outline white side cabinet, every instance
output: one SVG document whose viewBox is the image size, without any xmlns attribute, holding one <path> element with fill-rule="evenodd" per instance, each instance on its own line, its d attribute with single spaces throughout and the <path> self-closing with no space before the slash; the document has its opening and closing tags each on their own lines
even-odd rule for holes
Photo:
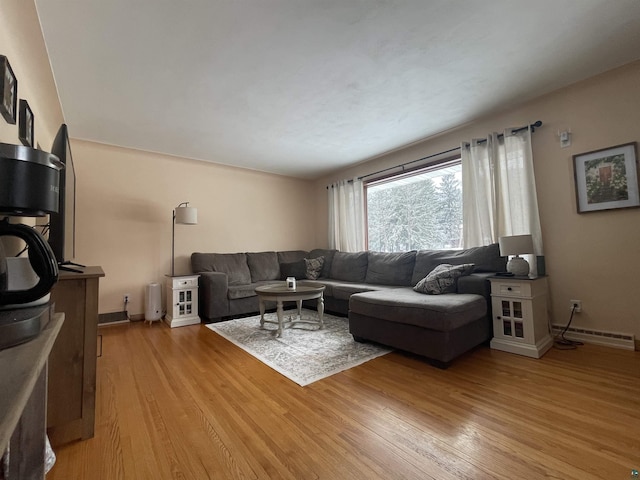
<svg viewBox="0 0 640 480">
<path fill-rule="evenodd" d="M 200 323 L 200 319 L 198 315 L 198 281 L 199 275 L 189 275 L 185 276 L 166 276 L 166 288 L 167 310 L 165 321 L 171 328 L 176 327 L 196 324 Z"/>
<path fill-rule="evenodd" d="M 490 278 L 492 303 L 494 336 L 490 344 L 491 348 L 536 358 L 541 358 L 553 344 L 553 340 L 549 332 L 547 305 L 547 277 L 528 278 L 524 277 L 497 277 Z"/>
</svg>

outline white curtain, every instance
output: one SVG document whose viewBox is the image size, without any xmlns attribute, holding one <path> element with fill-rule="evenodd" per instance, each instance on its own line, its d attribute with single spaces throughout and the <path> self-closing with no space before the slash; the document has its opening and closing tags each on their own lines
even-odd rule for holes
<svg viewBox="0 0 640 480">
<path fill-rule="evenodd" d="M 543 255 L 543 249 L 535 182 L 530 129 L 514 132 L 509 128 L 502 137 L 495 133 L 491 135 L 484 141 L 474 140 L 469 144 L 462 144 L 463 220 L 463 238 L 465 248 L 496 243 L 501 236 L 532 234 L 535 254 L 524 256 L 529 262 L 532 274 L 536 274 L 536 255 Z"/>
<path fill-rule="evenodd" d="M 350 181 L 345 180 L 335 183 L 328 187 L 329 223 L 329 247 L 346 252 L 355 252 L 365 250 L 364 192 L 362 181 L 355 178 Z"/>
</svg>

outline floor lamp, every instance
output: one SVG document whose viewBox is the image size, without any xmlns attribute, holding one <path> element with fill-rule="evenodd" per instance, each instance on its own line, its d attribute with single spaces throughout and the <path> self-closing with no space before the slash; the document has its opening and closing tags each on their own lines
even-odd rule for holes
<svg viewBox="0 0 640 480">
<path fill-rule="evenodd" d="M 183 202 L 173 209 L 172 230 L 172 252 L 171 273 L 171 277 L 175 276 L 175 224 L 184 224 L 193 225 L 197 224 L 197 208 L 188 206 L 189 202 Z"/>
</svg>

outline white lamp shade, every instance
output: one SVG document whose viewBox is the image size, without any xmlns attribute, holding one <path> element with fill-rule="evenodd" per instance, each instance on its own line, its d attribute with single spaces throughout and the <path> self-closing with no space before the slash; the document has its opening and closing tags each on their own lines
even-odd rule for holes
<svg viewBox="0 0 640 480">
<path fill-rule="evenodd" d="M 180 206 L 175 208 L 175 222 L 178 224 L 197 224 L 197 208 L 185 206 Z"/>
<path fill-rule="evenodd" d="M 534 253 L 532 237 L 531 235 L 518 235 L 514 236 L 499 237 L 499 247 L 501 256 L 518 255 L 523 254 Z"/>
</svg>

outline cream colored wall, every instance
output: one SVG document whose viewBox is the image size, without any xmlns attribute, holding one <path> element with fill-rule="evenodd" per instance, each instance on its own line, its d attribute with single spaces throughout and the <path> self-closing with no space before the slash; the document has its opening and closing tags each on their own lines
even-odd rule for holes
<svg viewBox="0 0 640 480">
<path fill-rule="evenodd" d="M 63 116 L 51 70 L 34 2 L 30 0 L 2 0 L 0 7 L 0 54 L 8 58 L 18 82 L 18 97 L 27 100 L 34 115 L 34 137 L 36 144 L 40 143 L 43 149 L 49 151 L 58 129 L 63 122 Z M 18 123 L 10 125 L 0 115 L 0 142 L 16 144 L 21 144 L 18 137 Z"/>
<path fill-rule="evenodd" d="M 550 284 L 551 314 L 553 323 L 564 324 L 569 320 L 569 299 L 581 299 L 584 311 L 574 317 L 573 326 L 634 334 L 640 338 L 640 307 L 635 303 L 640 293 L 640 209 L 625 209 L 578 214 L 576 208 L 572 155 L 630 142 L 640 142 L 640 62 L 636 62 L 550 94 L 510 111 L 497 114 L 396 152 L 320 180 L 316 184 L 316 204 L 319 226 L 316 239 L 326 245 L 327 234 L 326 185 L 334 180 L 362 175 L 452 148 L 473 137 L 481 137 L 492 131 L 500 131 L 507 127 L 524 125 L 540 120 L 545 124 L 532 135 L 536 180 L 547 269 Z M 568 128 L 572 130 L 572 146 L 560 149 L 557 131 Z"/>
<path fill-rule="evenodd" d="M 77 250 L 76 259 L 79 263 L 102 266 L 106 274 L 100 285 L 100 313 L 122 311 L 124 293 L 131 293 L 130 314 L 144 313 L 144 289 L 149 282 L 164 282 L 164 275 L 170 272 L 172 209 L 185 200 L 198 209 L 198 225 L 176 225 L 175 245 L 176 253 L 176 274 L 190 273 L 189 255 L 193 252 L 239 252 L 315 248 L 314 196 L 309 194 L 313 186 L 312 182 L 286 177 L 72 139 L 72 150 L 77 178 Z"/>
</svg>

